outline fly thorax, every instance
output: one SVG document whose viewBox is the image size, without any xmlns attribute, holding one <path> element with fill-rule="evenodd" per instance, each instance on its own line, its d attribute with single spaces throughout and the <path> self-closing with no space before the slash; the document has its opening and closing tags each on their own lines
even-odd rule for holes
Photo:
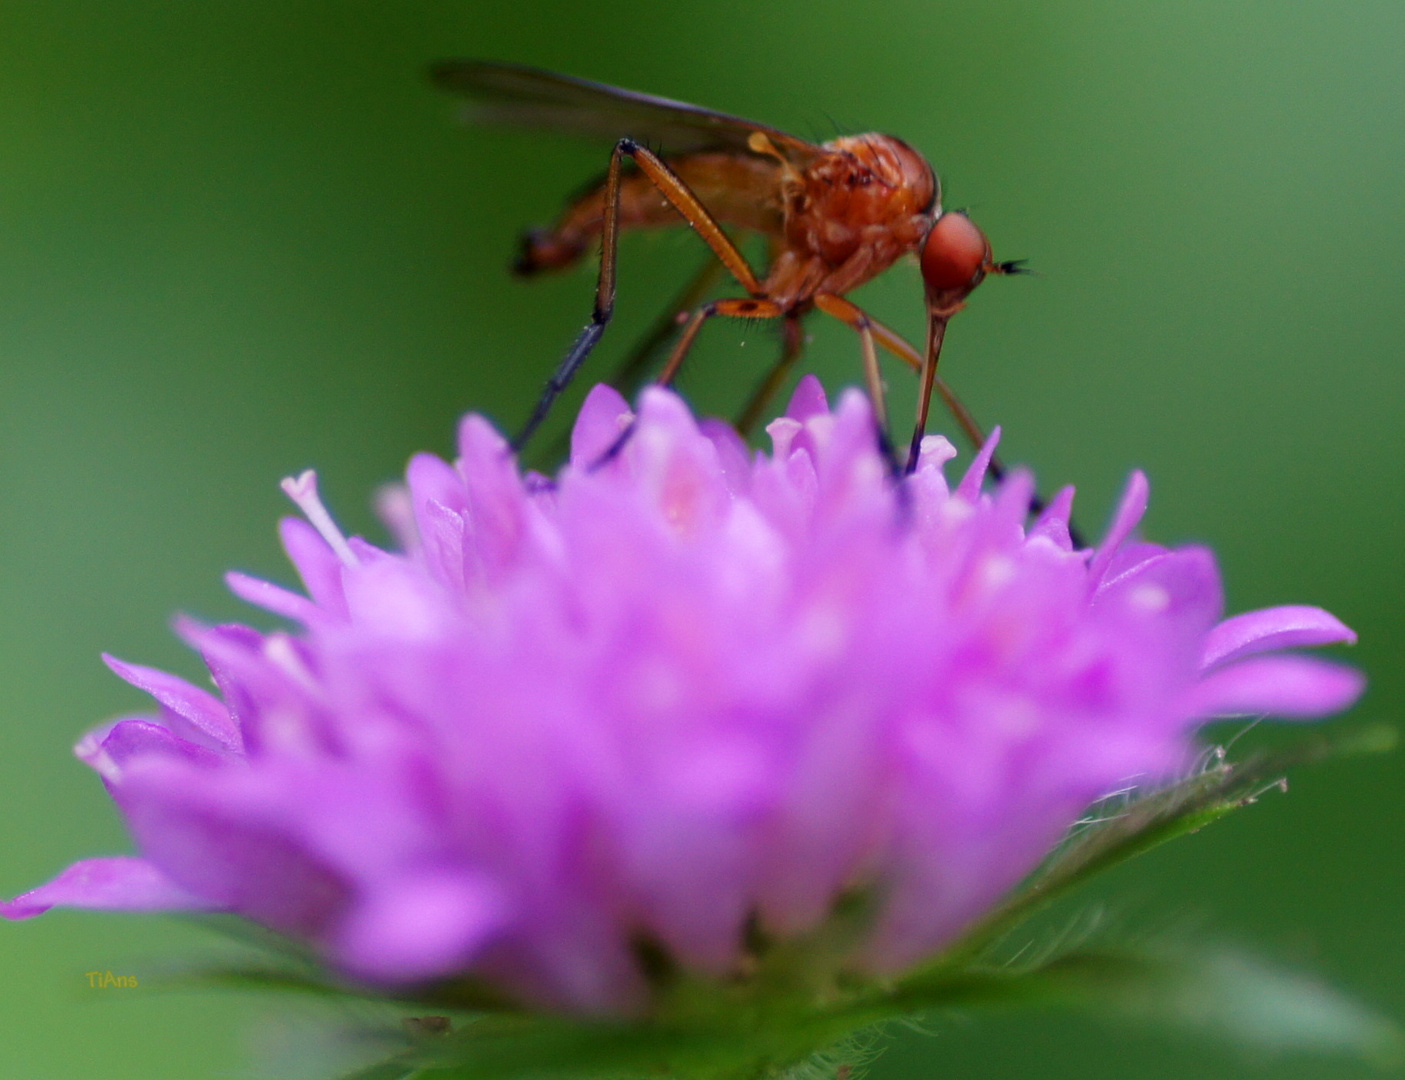
<svg viewBox="0 0 1405 1080">
<path fill-rule="evenodd" d="M 832 265 L 838 265 L 878 236 L 907 251 L 919 240 L 913 218 L 922 219 L 935 201 L 936 183 L 933 172 L 922 157 L 900 140 L 877 133 L 843 137 L 824 144 L 824 152 L 811 163 L 803 175 L 804 191 L 788 224 L 788 239 L 805 245 Z"/>
</svg>

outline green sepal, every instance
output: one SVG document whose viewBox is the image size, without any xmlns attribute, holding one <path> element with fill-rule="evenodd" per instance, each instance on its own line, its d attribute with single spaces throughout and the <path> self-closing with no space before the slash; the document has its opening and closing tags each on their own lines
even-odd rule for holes
<svg viewBox="0 0 1405 1080">
<path fill-rule="evenodd" d="M 1025 882 L 955 944 L 917 972 L 963 965 L 978 957 L 1034 913 L 1083 884 L 1093 876 L 1177 838 L 1195 832 L 1256 801 L 1264 793 L 1282 785 L 1289 769 L 1334 758 L 1384 752 L 1394 749 L 1398 738 L 1393 726 L 1380 724 L 1312 733 L 1279 750 L 1256 753 L 1240 761 L 1230 761 L 1222 747 L 1207 751 L 1205 768 L 1179 781 L 1107 806 L 1072 833 Z"/>
<path fill-rule="evenodd" d="M 973 967 L 918 979 L 804 1012 L 775 1009 L 753 1016 L 719 1014 L 710 1021 L 662 1020 L 595 1022 L 559 1017 L 478 1018 L 443 1038 L 425 1038 L 389 1063 L 416 1080 L 513 1080 L 517 1078 L 592 1080 L 656 1076 L 684 1077 L 688 1080 L 761 1080 L 805 1072 L 807 1059 L 822 1061 L 828 1076 L 845 1056 L 832 1048 L 861 1045 L 861 1034 L 896 1020 L 1022 1007 L 1065 1008 L 1183 1027 L 1273 1051 L 1311 1050 L 1349 1053 L 1385 1067 L 1402 1061 L 1405 1044 L 1396 1025 L 1315 980 L 1271 967 L 1235 952 L 1200 950 L 1157 952 L 1079 949 L 1022 967 Z M 382 1074 L 361 1072 L 345 1080 L 369 1080 Z"/>
</svg>

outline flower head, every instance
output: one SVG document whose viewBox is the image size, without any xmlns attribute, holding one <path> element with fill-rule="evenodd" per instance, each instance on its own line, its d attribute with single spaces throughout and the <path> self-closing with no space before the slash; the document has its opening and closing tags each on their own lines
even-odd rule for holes
<svg viewBox="0 0 1405 1080">
<path fill-rule="evenodd" d="M 1225 714 L 1317 718 L 1350 705 L 1362 686 L 1355 671 L 1275 650 L 1354 640 L 1348 628 L 1319 608 L 1282 607 L 1225 619 L 1215 560 L 1203 547 L 1169 549 L 1131 539 L 1148 494 L 1136 473 L 1100 546 L 1077 551 L 1069 538 L 1070 489 L 1027 527 L 1033 480 L 1020 472 L 982 493 L 993 440 L 953 490 L 941 471 L 954 452 L 944 438 L 928 437 L 905 499 L 897 499 L 874 444 L 868 402 L 849 392 L 833 412 L 811 378 L 770 430 L 773 452 L 752 457 L 728 427 L 696 422 L 676 395 L 646 390 L 632 439 L 606 466 L 591 467 L 631 418 L 620 396 L 597 387 L 577 420 L 570 461 L 554 482 L 520 475 L 501 438 L 477 415 L 463 421 L 456 464 L 420 454 L 382 505 L 400 550 L 343 538 L 319 503 L 310 475 L 285 485 L 309 518 L 284 520 L 281 533 L 306 594 L 231 573 L 234 593 L 296 624 L 293 632 L 179 624 L 214 676 L 218 696 L 166 674 L 110 659 L 113 671 L 156 698 L 159 715 L 121 719 L 85 736 L 76 752 L 102 775 L 135 835 L 142 857 L 84 861 L 3 910 L 21 918 L 56 904 L 153 909 L 196 907 L 227 909 L 314 944 L 340 969 L 374 984 L 397 985 L 473 973 L 521 1000 L 581 1011 L 629 1011 L 648 993 L 636 946 L 646 940 L 690 971 L 723 976 L 741 968 L 752 932 L 783 940 L 815 931 L 855 889 L 875 898 L 871 925 L 843 963 L 856 972 L 894 973 L 949 943 L 1037 864 L 1091 803 L 1115 789 L 1154 783 L 1188 767 L 1198 727 Z"/>
</svg>

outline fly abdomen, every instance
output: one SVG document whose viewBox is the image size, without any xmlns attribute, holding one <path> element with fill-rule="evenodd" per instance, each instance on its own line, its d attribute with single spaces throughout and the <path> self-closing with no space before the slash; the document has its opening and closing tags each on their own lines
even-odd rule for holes
<svg viewBox="0 0 1405 1080">
<path fill-rule="evenodd" d="M 585 252 L 585 244 L 547 228 L 534 228 L 525 231 L 520 237 L 518 252 L 511 265 L 512 272 L 519 277 L 531 277 L 543 272 L 567 268 L 577 262 Z"/>
</svg>

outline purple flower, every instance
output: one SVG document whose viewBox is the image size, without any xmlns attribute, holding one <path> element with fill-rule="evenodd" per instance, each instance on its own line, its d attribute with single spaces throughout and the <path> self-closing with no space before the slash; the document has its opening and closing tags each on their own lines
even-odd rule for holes
<svg viewBox="0 0 1405 1080">
<path fill-rule="evenodd" d="M 880 976 L 906 968 L 954 939 L 1037 864 L 1091 803 L 1118 788 L 1154 784 L 1190 767 L 1199 726 L 1227 714 L 1317 718 L 1352 704 L 1363 682 L 1353 670 L 1276 650 L 1355 640 L 1346 626 L 1316 607 L 1281 607 L 1222 620 L 1222 591 L 1212 553 L 1200 547 L 1169 549 L 1130 539 L 1147 503 L 1147 482 L 1135 473 L 1102 544 L 1076 551 L 1068 536 L 1069 488 L 1027 529 L 1032 479 L 1022 471 L 982 494 L 994 438 L 953 491 L 941 469 L 955 452 L 943 438 L 929 437 L 905 501 L 897 498 L 874 448 L 869 404 L 850 392 L 831 413 L 818 383 L 808 378 L 770 431 L 774 452 L 753 457 L 725 425 L 697 424 L 677 396 L 646 390 L 633 439 L 608 466 L 590 468 L 630 419 L 624 399 L 602 387 L 590 394 L 574 430 L 571 462 L 553 483 L 519 474 L 500 437 L 477 415 L 463 421 L 455 465 L 421 454 L 382 506 L 401 551 L 342 537 L 318 501 L 312 474 L 284 484 L 309 518 L 284 520 L 281 534 L 307 595 L 231 573 L 234 593 L 298 625 L 294 632 L 179 624 L 212 672 L 218 696 L 164 673 L 109 659 L 115 673 L 154 696 L 160 714 L 119 720 L 85 736 L 76 752 L 103 776 L 143 855 L 85 861 L 3 908 L 14 919 L 60 904 L 100 908 L 229 910 L 315 945 L 338 969 L 376 985 L 401 985 L 471 972 L 524 1001 L 582 1011 L 630 1011 L 647 993 L 635 945 L 648 939 L 692 971 L 725 976 L 741 966 L 749 924 L 782 939 L 816 930 L 848 891 L 870 888 L 877 916 L 847 966 Z"/>
</svg>

